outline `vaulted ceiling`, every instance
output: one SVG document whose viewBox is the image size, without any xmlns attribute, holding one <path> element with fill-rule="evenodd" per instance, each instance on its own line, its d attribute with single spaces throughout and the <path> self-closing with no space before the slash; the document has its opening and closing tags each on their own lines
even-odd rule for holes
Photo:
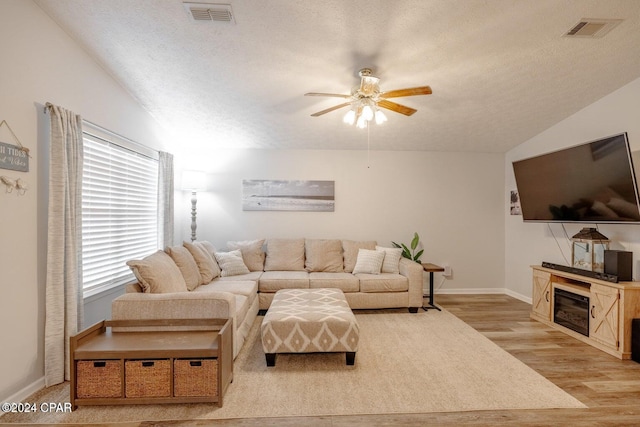
<svg viewBox="0 0 640 427">
<path fill-rule="evenodd" d="M 185 147 L 236 147 L 278 149 L 367 149 L 367 131 L 342 123 L 345 108 L 314 118 L 310 114 L 343 102 L 340 98 L 304 97 L 305 92 L 349 93 L 352 86 L 359 84 L 358 69 L 372 68 L 383 90 L 430 85 L 434 94 L 393 99 L 418 111 L 409 117 L 389 111 L 385 124 L 370 126 L 370 149 L 505 152 L 640 76 L 640 0 L 213 0 L 230 4 L 235 23 L 193 21 L 180 0 L 35 0 L 38 5 L 90 54 Z M 563 36 L 584 18 L 623 20 L 605 36 L 592 38 Z"/>
</svg>

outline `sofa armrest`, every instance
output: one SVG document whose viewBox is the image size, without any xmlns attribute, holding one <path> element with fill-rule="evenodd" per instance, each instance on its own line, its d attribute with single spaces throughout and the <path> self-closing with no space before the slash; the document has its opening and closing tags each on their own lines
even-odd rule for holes
<svg viewBox="0 0 640 427">
<path fill-rule="evenodd" d="M 125 293 L 112 301 L 112 311 L 111 315 L 113 320 L 178 319 L 217 318 L 228 319 L 233 319 L 234 329 L 236 324 L 236 309 L 235 296 L 228 292 L 214 292 L 200 293 L 180 292 L 176 293 L 153 294 L 147 293 Z M 136 330 L 153 330 L 158 329 L 152 327 L 125 328 L 129 331 Z"/>
<path fill-rule="evenodd" d="M 400 274 L 408 278 L 409 282 L 409 307 L 422 307 L 423 303 L 423 268 L 421 264 L 403 257 L 400 259 L 399 268 Z"/>
</svg>

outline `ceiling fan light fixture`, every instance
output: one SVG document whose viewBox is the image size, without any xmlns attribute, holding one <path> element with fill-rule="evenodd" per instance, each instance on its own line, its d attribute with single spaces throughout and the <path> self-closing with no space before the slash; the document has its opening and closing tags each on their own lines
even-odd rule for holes
<svg viewBox="0 0 640 427">
<path fill-rule="evenodd" d="M 381 110 L 377 110 L 375 113 L 375 121 L 378 125 L 382 124 L 388 120 L 386 116 Z"/>
<path fill-rule="evenodd" d="M 372 110 L 371 106 L 367 104 L 369 103 L 365 104 L 362 110 L 362 117 L 365 119 L 363 120 L 369 121 L 373 119 L 374 115 L 373 108 Z"/>
<path fill-rule="evenodd" d="M 343 119 L 343 122 L 347 124 L 352 125 L 355 123 L 356 119 L 356 114 L 354 110 L 352 109 L 345 114 L 345 115 Z"/>
<path fill-rule="evenodd" d="M 387 121 L 387 116 L 379 109 L 386 109 L 407 116 L 414 114 L 417 110 L 389 100 L 389 98 L 394 98 L 421 95 L 429 95 L 433 92 L 429 86 L 414 87 L 381 92 L 379 85 L 380 79 L 372 75 L 372 69 L 364 68 L 359 71 L 361 81 L 359 86 L 354 86 L 349 95 L 332 93 L 324 93 L 314 92 L 306 93 L 305 96 L 322 96 L 342 98 L 347 101 L 312 114 L 314 118 L 350 105 L 350 109 L 343 118 L 343 122 L 349 125 L 355 124 L 358 128 L 366 128 L 370 122 L 375 120 L 375 124 L 381 124 Z"/>
</svg>

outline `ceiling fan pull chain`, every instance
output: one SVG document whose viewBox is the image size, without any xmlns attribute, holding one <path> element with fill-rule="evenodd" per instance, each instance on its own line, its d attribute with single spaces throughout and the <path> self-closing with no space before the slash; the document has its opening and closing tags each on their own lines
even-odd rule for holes
<svg viewBox="0 0 640 427">
<path fill-rule="evenodd" d="M 367 121 L 367 169 L 370 169 L 370 123 L 371 122 Z"/>
</svg>

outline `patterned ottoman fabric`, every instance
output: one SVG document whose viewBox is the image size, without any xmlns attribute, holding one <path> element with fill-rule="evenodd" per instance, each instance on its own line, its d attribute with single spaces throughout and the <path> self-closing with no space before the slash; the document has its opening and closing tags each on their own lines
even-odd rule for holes
<svg viewBox="0 0 640 427">
<path fill-rule="evenodd" d="M 347 364 L 353 365 L 359 341 L 359 327 L 342 291 L 338 289 L 328 288 L 316 289 L 285 289 L 277 291 L 263 320 L 261 328 L 262 343 L 269 367 L 275 365 L 275 353 L 346 352 Z"/>
</svg>

